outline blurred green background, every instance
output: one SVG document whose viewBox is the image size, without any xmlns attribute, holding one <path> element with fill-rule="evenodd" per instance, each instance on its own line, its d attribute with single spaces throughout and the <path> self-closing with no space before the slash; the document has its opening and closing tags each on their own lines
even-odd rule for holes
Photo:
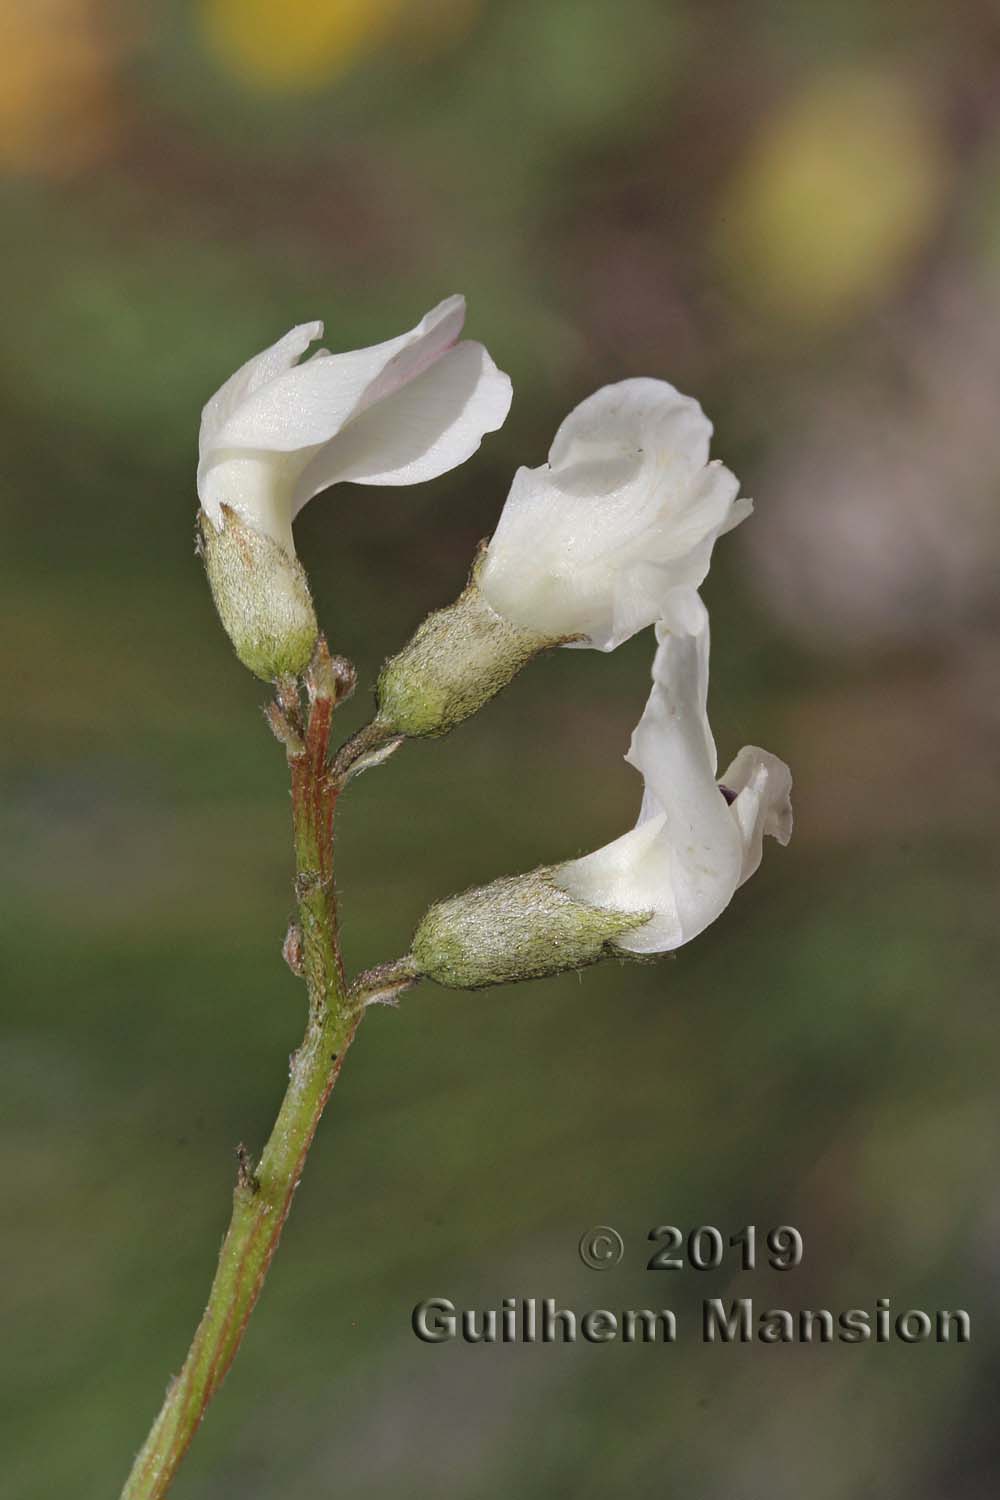
<svg viewBox="0 0 1000 1500">
<path fill-rule="evenodd" d="M 508 424 L 459 472 L 414 490 L 339 488 L 307 508 L 296 534 L 333 647 L 356 660 L 365 680 L 341 728 L 362 723 L 377 663 L 462 584 L 475 543 L 490 531 L 517 463 L 540 464 L 559 419 L 596 385 L 632 374 L 662 375 L 701 399 L 716 424 L 716 449 L 758 502 L 756 518 L 720 544 L 706 595 L 713 612 L 712 716 L 723 764 L 747 740 L 787 757 L 796 778 L 797 831 L 708 932 L 674 959 L 469 996 L 422 988 L 366 1023 L 320 1133 L 280 1254 L 243 1350 L 176 1485 L 177 1500 L 686 1494 L 709 1500 L 984 1499 L 997 1490 L 997 1188 L 997 570 L 1000 559 L 1000 15 L 992 2 L 659 0 L 3 0 L 0 11 L 2 657 L 5 669 L 2 1103 L 3 1492 L 13 1500 L 114 1496 L 199 1316 L 228 1209 L 236 1142 L 263 1142 L 302 1023 L 302 993 L 279 959 L 291 899 L 286 768 L 258 713 L 264 694 L 230 655 L 192 549 L 199 407 L 236 365 L 298 321 L 323 317 L 334 350 L 392 337 L 453 290 L 516 390 Z M 409 747 L 345 799 L 338 859 L 350 966 L 397 956 L 427 903 L 467 884 L 593 849 L 632 824 L 639 783 L 621 758 L 646 694 L 650 640 L 614 653 L 556 652 L 445 742 Z M 746 1294 L 778 1306 L 969 1308 L 971 1346 L 747 1348 L 421 1346 L 409 1329 L 412 1304 L 435 1294 L 478 1309 L 513 1294 L 586 1307 L 673 1306 L 690 1327 L 701 1296 Z M 793 1273 L 646 1273 L 646 1230 L 662 1224 L 798 1224 L 807 1258 Z M 623 1233 L 625 1265 L 601 1276 L 577 1261 L 577 1238 L 596 1221 Z"/>
</svg>

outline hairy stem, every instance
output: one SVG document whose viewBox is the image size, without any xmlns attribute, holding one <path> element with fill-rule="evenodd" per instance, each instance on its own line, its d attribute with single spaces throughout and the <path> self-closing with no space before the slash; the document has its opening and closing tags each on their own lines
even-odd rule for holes
<svg viewBox="0 0 1000 1500">
<path fill-rule="evenodd" d="M 351 777 L 366 769 L 381 764 L 402 744 L 404 737 L 375 719 L 352 736 L 340 749 L 334 758 L 330 777 L 336 786 L 343 787 Z"/>
<path fill-rule="evenodd" d="M 420 982 L 421 976 L 417 964 L 410 954 L 398 960 L 361 972 L 350 987 L 349 997 L 361 1009 L 373 1004 L 383 1004 L 396 1005 L 400 994 Z"/>
<path fill-rule="evenodd" d="M 282 1233 L 316 1128 L 365 1007 L 346 991 L 340 954 L 333 877 L 333 814 L 337 788 L 328 775 L 326 760 L 333 702 L 315 665 L 309 681 L 310 713 L 304 736 L 298 735 L 297 712 L 285 685 L 277 710 L 291 732 L 284 738 L 291 772 L 297 896 L 302 942 L 302 968 L 308 989 L 309 1011 L 304 1039 L 291 1060 L 289 1084 L 267 1144 L 255 1169 L 244 1147 L 240 1146 L 231 1222 L 222 1247 L 208 1302 L 180 1374 L 172 1381 L 162 1407 L 122 1492 L 122 1500 L 154 1500 L 166 1494 L 207 1408 L 236 1355 Z"/>
</svg>

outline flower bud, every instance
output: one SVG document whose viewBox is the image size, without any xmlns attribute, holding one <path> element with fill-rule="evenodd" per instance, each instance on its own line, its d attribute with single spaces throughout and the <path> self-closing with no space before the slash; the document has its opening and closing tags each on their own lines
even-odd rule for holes
<svg viewBox="0 0 1000 1500">
<path fill-rule="evenodd" d="M 229 506 L 223 505 L 219 528 L 203 510 L 199 514 L 200 549 L 218 614 L 242 664 L 267 682 L 285 674 L 297 676 L 309 665 L 318 636 L 318 627 L 306 575 L 299 561 L 270 537 L 250 526 Z"/>
<path fill-rule="evenodd" d="M 431 906 L 418 927 L 410 953 L 421 975 L 449 988 L 472 989 L 551 975 L 589 965 L 614 952 L 614 940 L 646 922 L 650 914 L 600 909 L 575 899 L 553 882 L 551 868 L 545 866 L 527 874 L 499 879 Z"/>
<path fill-rule="evenodd" d="M 510 682 L 520 669 L 541 650 L 560 644 L 560 638 L 547 637 L 517 626 L 493 609 L 478 589 L 476 580 L 483 552 L 479 554 L 466 588 L 454 603 L 429 615 L 403 649 L 384 664 L 377 686 L 377 722 L 393 733 L 417 737 L 442 735 L 474 713 Z"/>
</svg>

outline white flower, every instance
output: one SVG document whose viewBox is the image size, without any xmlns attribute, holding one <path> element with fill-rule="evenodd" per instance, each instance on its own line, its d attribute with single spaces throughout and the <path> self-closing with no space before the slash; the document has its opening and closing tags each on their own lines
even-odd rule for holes
<svg viewBox="0 0 1000 1500">
<path fill-rule="evenodd" d="M 456 467 L 476 451 L 485 433 L 500 428 L 510 407 L 511 384 L 479 342 L 457 341 L 465 318 L 465 299 L 455 295 L 439 304 L 410 332 L 370 348 L 334 355 L 323 349 L 298 364 L 309 344 L 323 334 L 322 322 L 300 325 L 239 369 L 204 407 L 199 442 L 198 492 L 204 510 L 217 530 L 223 526 L 222 505 L 230 506 L 243 520 L 293 555 L 292 522 L 307 500 L 341 479 L 376 485 L 402 485 L 426 480 Z"/>
<path fill-rule="evenodd" d="M 698 403 L 659 379 L 635 378 L 602 388 L 575 408 L 558 428 L 546 465 L 518 470 L 478 578 L 479 589 L 495 610 L 519 627 L 548 638 L 583 637 L 570 643 L 608 651 L 660 617 L 666 596 L 677 587 L 697 588 L 706 576 L 715 539 L 749 515 L 751 502 L 737 499 L 739 482 L 719 461 L 707 461 L 712 427 Z"/>
<path fill-rule="evenodd" d="M 555 880 L 571 897 L 600 909 L 653 913 L 649 921 L 617 938 L 616 947 L 638 953 L 656 953 L 673 949 L 695 937 L 725 909 L 737 888 L 759 867 L 765 833 L 786 845 L 792 832 L 791 773 L 780 759 L 751 745 L 741 750 L 717 784 L 715 747 L 706 712 L 709 641 L 707 613 L 697 593 L 681 589 L 666 602 L 666 618 L 657 627 L 658 648 L 653 666 L 653 688 L 626 757 L 645 779 L 644 795 L 636 828 L 602 849 L 556 869 Z"/>
</svg>

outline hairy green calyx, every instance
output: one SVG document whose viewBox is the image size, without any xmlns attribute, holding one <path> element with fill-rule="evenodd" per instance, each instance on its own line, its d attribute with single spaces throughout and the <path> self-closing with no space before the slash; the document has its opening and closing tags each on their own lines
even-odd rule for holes
<svg viewBox="0 0 1000 1500">
<path fill-rule="evenodd" d="M 199 512 L 199 551 L 203 558 L 217 612 L 241 662 L 261 679 L 272 681 L 284 675 L 299 676 L 309 664 L 318 636 L 318 626 L 306 575 L 299 561 L 272 539 L 245 523 L 230 507 L 222 505 L 223 526 L 218 530 L 204 511 Z"/>
<path fill-rule="evenodd" d="M 506 685 L 538 652 L 561 643 L 559 638 L 542 637 L 514 625 L 490 606 L 475 583 L 483 554 L 481 547 L 465 590 L 454 603 L 429 615 L 402 650 L 385 662 L 377 685 L 378 719 L 388 732 L 415 737 L 440 736 L 474 713 Z"/>
<path fill-rule="evenodd" d="M 499 879 L 431 906 L 421 921 L 410 952 L 420 974 L 446 987 L 471 989 L 541 977 L 586 966 L 612 955 L 629 957 L 613 948 L 614 940 L 649 920 L 650 913 L 629 913 L 592 907 L 575 900 L 552 881 L 553 867 L 541 867 L 527 874 Z"/>
</svg>

